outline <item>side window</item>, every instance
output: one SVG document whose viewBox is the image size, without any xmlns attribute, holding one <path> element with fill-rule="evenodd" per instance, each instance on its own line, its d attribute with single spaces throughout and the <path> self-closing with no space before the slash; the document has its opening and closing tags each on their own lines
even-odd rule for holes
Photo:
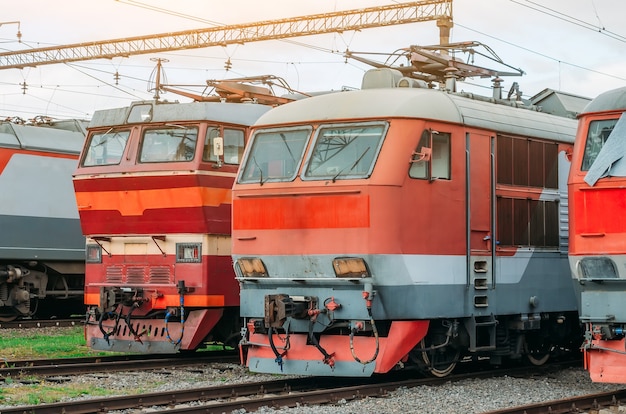
<svg viewBox="0 0 626 414">
<path fill-rule="evenodd" d="M 439 179 L 451 180 L 450 134 L 427 129 L 422 134 L 416 150 L 413 154 L 409 171 L 409 175 L 411 178 L 432 180 Z"/>
<path fill-rule="evenodd" d="M 81 165 L 85 167 L 104 165 L 112 165 L 119 164 L 126 146 L 130 134 L 129 130 L 116 131 L 112 129 L 102 133 L 94 133 L 89 137 L 86 151 Z"/>
<path fill-rule="evenodd" d="M 214 139 L 218 137 L 223 137 L 223 161 L 227 164 L 237 165 L 240 163 L 244 149 L 244 130 L 225 128 L 222 130 L 218 127 L 209 127 L 207 130 L 204 146 L 203 155 L 203 161 L 212 162 L 218 162 L 219 158 L 214 152 Z"/>
<path fill-rule="evenodd" d="M 204 144 L 203 157 L 203 161 L 210 161 L 217 162 L 219 158 L 214 154 L 213 149 L 213 142 L 214 138 L 220 136 L 219 128 L 213 127 L 208 127 Z"/>
<path fill-rule="evenodd" d="M 244 149 L 244 133 L 242 130 L 238 130 L 225 128 L 224 131 L 224 153 L 223 157 L 226 164 L 233 164 L 238 165 L 241 161 Z"/>
</svg>

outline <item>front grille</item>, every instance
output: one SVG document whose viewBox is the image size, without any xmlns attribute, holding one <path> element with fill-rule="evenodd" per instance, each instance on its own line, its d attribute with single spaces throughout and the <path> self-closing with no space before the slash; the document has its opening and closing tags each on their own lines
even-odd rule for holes
<svg viewBox="0 0 626 414">
<path fill-rule="evenodd" d="M 115 265 L 106 267 L 106 283 L 117 284 L 141 285 L 148 284 L 172 284 L 174 277 L 174 266 L 163 265 L 159 266 L 137 265 L 123 265 L 121 266 Z"/>
</svg>

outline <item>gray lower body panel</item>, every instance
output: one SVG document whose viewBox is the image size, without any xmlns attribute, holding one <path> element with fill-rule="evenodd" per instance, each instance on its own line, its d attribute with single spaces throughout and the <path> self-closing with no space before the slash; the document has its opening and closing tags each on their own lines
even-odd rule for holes
<svg viewBox="0 0 626 414">
<path fill-rule="evenodd" d="M 62 260 L 85 261 L 85 238 L 82 233 L 79 220 L 67 218 L 35 217 L 0 215 L 0 259 L 25 260 Z"/>
</svg>

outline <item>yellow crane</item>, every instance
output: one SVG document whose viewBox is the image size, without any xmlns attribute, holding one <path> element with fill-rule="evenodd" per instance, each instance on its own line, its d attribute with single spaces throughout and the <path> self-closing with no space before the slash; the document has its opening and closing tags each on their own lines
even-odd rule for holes
<svg viewBox="0 0 626 414">
<path fill-rule="evenodd" d="M 440 44 L 447 44 L 449 40 L 449 31 L 452 26 L 452 0 L 422 0 L 406 3 L 282 19 L 177 32 L 90 42 L 6 52 L 0 53 L 0 69 L 23 68 L 43 65 L 100 59 L 183 50 L 252 42 L 347 31 L 410 23 L 436 20 L 440 31 Z"/>
</svg>

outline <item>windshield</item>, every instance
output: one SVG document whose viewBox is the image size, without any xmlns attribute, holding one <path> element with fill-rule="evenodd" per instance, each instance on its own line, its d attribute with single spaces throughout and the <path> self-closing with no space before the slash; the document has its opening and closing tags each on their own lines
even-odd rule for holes
<svg viewBox="0 0 626 414">
<path fill-rule="evenodd" d="M 129 130 L 116 130 L 110 129 L 105 132 L 98 132 L 91 135 L 88 142 L 86 152 L 82 164 L 83 167 L 106 165 L 112 165 L 119 164 L 126 146 L 130 132 Z"/>
<path fill-rule="evenodd" d="M 599 179 L 606 177 L 626 177 L 626 113 L 623 113 L 618 120 L 608 120 L 593 122 L 590 124 L 587 142 L 586 143 L 582 169 L 588 168 L 588 171 L 584 179 L 590 186 L 594 186 Z"/>
<path fill-rule="evenodd" d="M 142 142 L 139 157 L 139 162 L 164 162 L 189 161 L 193 159 L 195 151 L 198 133 L 198 127 L 188 127 L 176 125 L 168 128 L 145 130 Z"/>
<path fill-rule="evenodd" d="M 317 139 L 304 174 L 304 179 L 326 179 L 359 178 L 367 177 L 371 174 L 372 168 L 382 142 L 386 128 L 385 124 L 350 125 L 320 128 Z"/>
<path fill-rule="evenodd" d="M 589 126 L 581 170 L 584 171 L 588 171 L 592 164 L 593 164 L 617 122 L 617 119 L 613 119 L 609 120 L 592 121 Z"/>
<path fill-rule="evenodd" d="M 288 181 L 294 179 L 307 141 L 311 133 L 311 128 L 293 129 L 259 131 L 254 135 L 251 148 L 239 179 L 239 183 L 258 183 L 262 184 L 267 181 Z"/>
</svg>

